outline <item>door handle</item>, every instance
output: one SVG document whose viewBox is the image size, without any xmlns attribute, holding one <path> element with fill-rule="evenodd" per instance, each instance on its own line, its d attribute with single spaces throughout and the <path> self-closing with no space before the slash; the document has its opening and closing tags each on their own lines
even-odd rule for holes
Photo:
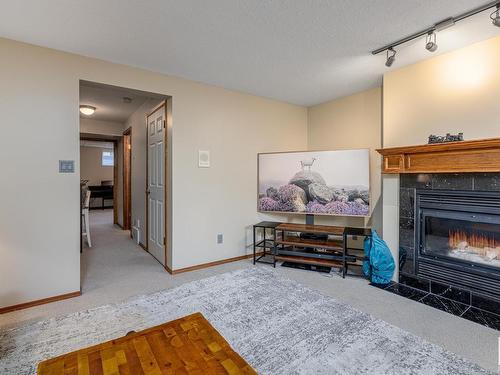
<svg viewBox="0 0 500 375">
<path fill-rule="evenodd" d="M 150 189 L 147 189 L 146 192 L 147 195 L 150 195 L 151 192 Z"/>
</svg>

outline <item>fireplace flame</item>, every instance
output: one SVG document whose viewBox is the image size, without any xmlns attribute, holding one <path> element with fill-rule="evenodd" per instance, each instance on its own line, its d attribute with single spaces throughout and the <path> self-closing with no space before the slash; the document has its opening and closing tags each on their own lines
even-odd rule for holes
<svg viewBox="0 0 500 375">
<path fill-rule="evenodd" d="M 448 241 L 450 249 L 472 252 L 482 256 L 487 256 L 493 258 L 500 257 L 500 242 L 495 237 L 486 235 L 487 234 L 468 233 L 464 231 L 456 230 L 450 230 Z"/>
</svg>

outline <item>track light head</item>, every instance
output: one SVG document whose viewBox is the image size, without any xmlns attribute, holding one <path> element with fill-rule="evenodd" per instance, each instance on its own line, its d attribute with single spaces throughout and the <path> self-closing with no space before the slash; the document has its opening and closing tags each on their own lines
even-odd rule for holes
<svg viewBox="0 0 500 375">
<path fill-rule="evenodd" d="M 391 47 L 388 49 L 387 49 L 385 66 L 387 67 L 391 67 L 393 64 L 396 58 L 396 51 Z"/>
<path fill-rule="evenodd" d="M 496 6 L 497 10 L 492 13 L 491 13 L 490 17 L 492 20 L 492 24 L 498 27 L 500 27 L 500 4 L 497 4 Z"/>
<path fill-rule="evenodd" d="M 425 48 L 430 52 L 435 52 L 438 48 L 438 46 L 436 40 L 436 35 L 433 31 L 429 33 L 428 34 L 426 38 L 426 43 Z"/>
</svg>

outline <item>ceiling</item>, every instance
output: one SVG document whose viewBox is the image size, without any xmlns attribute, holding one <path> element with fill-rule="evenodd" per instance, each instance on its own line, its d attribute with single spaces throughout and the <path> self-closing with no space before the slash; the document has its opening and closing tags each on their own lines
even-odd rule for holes
<svg viewBox="0 0 500 375">
<path fill-rule="evenodd" d="M 80 105 L 89 105 L 97 108 L 93 115 L 87 116 L 80 113 L 80 118 L 90 118 L 96 120 L 117 122 L 124 123 L 144 102 L 153 97 L 157 98 L 161 98 L 161 96 L 129 89 L 122 88 L 95 83 L 82 81 L 80 85 Z M 125 103 L 123 99 L 125 97 L 132 99 L 131 103 Z"/>
<path fill-rule="evenodd" d="M 380 85 L 385 71 L 385 55 L 371 56 L 370 51 L 447 18 L 484 4 L 487 0 L 283 0 L 278 1 L 266 0 L 151 0 L 147 1 L 97 0 L 76 1 L 58 0 L 17 0 L 4 2 L 0 14 L 0 36 L 39 45 L 139 67 L 245 92 L 302 105 L 312 105 Z M 500 28 L 491 25 L 488 12 L 484 12 L 438 34 L 439 48 L 437 54 L 500 35 Z M 424 42 L 420 40 L 402 48 L 392 69 L 416 62 L 432 55 L 424 49 Z"/>
</svg>

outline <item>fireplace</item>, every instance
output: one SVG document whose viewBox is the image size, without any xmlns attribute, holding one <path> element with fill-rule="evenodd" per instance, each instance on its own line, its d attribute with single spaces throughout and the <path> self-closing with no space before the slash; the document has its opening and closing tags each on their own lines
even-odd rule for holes
<svg viewBox="0 0 500 375">
<path fill-rule="evenodd" d="M 500 300 L 500 195 L 495 192 L 435 190 L 417 189 L 415 199 L 415 232 L 416 236 L 415 247 L 415 272 L 417 276 L 444 283 L 479 293 Z"/>
<path fill-rule="evenodd" d="M 478 140 L 428 145 L 386 148 L 377 150 L 383 157 L 383 173 L 399 175 L 399 282 L 384 288 L 389 291 L 493 328 L 500 330 L 500 261 L 499 257 L 500 225 L 500 138 L 484 140 Z"/>
<path fill-rule="evenodd" d="M 498 224 L 485 223 L 461 219 L 454 219 L 445 217 L 433 216 L 428 213 L 423 213 L 424 217 L 423 224 L 424 229 L 423 234 L 421 251 L 423 255 L 441 258 L 447 258 L 450 260 L 460 260 L 471 264 L 487 266 L 495 268 L 500 268 L 500 236 Z"/>
</svg>

